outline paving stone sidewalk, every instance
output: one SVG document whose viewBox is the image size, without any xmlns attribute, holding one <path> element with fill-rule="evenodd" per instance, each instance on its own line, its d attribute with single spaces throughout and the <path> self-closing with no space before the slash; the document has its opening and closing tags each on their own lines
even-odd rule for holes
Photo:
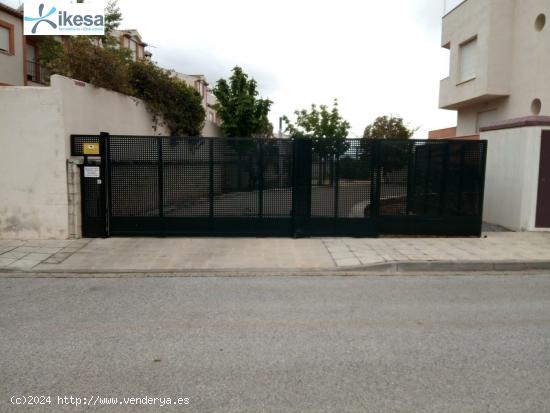
<svg viewBox="0 0 550 413">
<path fill-rule="evenodd" d="M 385 238 L 374 239 L 328 238 L 295 239 L 285 238 L 126 238 L 28 241 L 20 240 L 0 240 L 0 271 L 10 271 L 111 272 L 136 271 L 173 272 L 189 270 L 292 270 L 354 268 L 364 268 L 386 263 L 449 263 L 550 262 L 550 232 L 531 233 L 487 232 L 483 238 Z"/>
<path fill-rule="evenodd" d="M 63 262 L 69 257 L 90 243 L 91 239 L 79 239 L 76 240 L 0 240 L 0 269 L 7 270 L 29 270 L 41 263 L 58 264 Z"/>
</svg>

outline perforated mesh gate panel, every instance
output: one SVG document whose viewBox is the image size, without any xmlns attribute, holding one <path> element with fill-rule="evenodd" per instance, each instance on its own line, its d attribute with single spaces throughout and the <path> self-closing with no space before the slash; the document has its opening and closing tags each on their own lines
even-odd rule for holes
<svg viewBox="0 0 550 413">
<path fill-rule="evenodd" d="M 413 234 L 480 235 L 486 148 L 485 141 L 348 140 L 327 145 L 327 140 L 294 140 L 108 136 L 103 144 L 106 180 L 105 207 L 108 211 L 106 227 L 111 235 L 321 235 L 375 236 L 379 234 Z M 92 193 L 102 189 L 91 181 L 83 180 L 83 192 L 85 196 L 84 216 L 96 214 L 94 207 L 100 199 Z M 81 155 L 82 143 L 99 137 L 74 135 L 71 147 L 74 155 Z"/>
</svg>

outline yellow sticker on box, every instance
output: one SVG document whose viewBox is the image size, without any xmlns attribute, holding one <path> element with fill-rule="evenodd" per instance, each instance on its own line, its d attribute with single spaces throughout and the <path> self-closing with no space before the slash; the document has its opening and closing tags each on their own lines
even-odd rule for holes
<svg viewBox="0 0 550 413">
<path fill-rule="evenodd" d="M 99 143 L 83 143 L 83 154 L 86 155 L 99 155 L 100 153 L 99 147 Z"/>
</svg>

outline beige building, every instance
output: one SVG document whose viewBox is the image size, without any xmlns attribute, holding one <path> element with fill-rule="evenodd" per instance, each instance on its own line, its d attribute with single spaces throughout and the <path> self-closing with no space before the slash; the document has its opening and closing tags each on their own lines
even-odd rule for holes
<svg viewBox="0 0 550 413">
<path fill-rule="evenodd" d="M 146 50 L 147 44 L 143 41 L 141 36 L 137 30 L 133 29 L 128 29 L 126 30 L 113 30 L 112 34 L 115 38 L 119 40 L 120 47 L 129 49 L 131 52 L 134 60 L 145 59 L 150 59 L 152 55 L 150 51 Z"/>
<path fill-rule="evenodd" d="M 188 85 L 196 90 L 201 95 L 202 104 L 206 114 L 205 123 L 201 135 L 207 137 L 220 137 L 224 135 L 220 127 L 222 122 L 214 107 L 217 102 L 216 98 L 210 90 L 209 85 L 204 75 L 200 74 L 198 75 L 193 75 L 185 74 L 174 71 L 172 71 L 173 75 L 184 82 Z"/>
<path fill-rule="evenodd" d="M 39 64 L 40 50 L 38 40 L 39 36 L 25 36 L 23 30 L 23 14 L 21 10 L 12 8 L 0 2 L 0 86 L 38 86 L 46 84 L 49 76 L 46 70 Z M 120 46 L 131 50 L 134 59 L 151 59 L 151 53 L 146 49 L 147 45 L 137 30 L 114 30 L 113 35 L 119 42 Z"/>
<path fill-rule="evenodd" d="M 457 136 L 475 135 L 484 127 L 506 120 L 529 116 L 550 115 L 550 83 L 548 79 L 550 64 L 550 29 L 547 20 L 550 16 L 550 0 L 467 0 L 460 3 L 443 17 L 442 46 L 450 51 L 450 65 L 449 76 L 440 82 L 439 108 L 457 111 Z"/>
<path fill-rule="evenodd" d="M 455 7 L 443 17 L 442 46 L 450 51 L 450 65 L 449 76 L 441 81 L 439 108 L 458 111 L 456 132 L 450 129 L 431 132 L 431 138 L 445 138 L 477 135 L 488 143 L 483 220 L 514 230 L 523 231 L 547 231 L 550 227 L 550 84 L 549 80 L 550 65 L 550 0 L 466 0 L 452 3 Z"/>
<path fill-rule="evenodd" d="M 7 86 L 22 86 L 26 85 L 35 86 L 43 84 L 48 76 L 47 72 L 40 66 L 38 62 L 40 51 L 37 45 L 36 36 L 23 36 L 23 14 L 20 10 L 14 9 L 0 2 L 0 85 Z"/>
<path fill-rule="evenodd" d="M 221 122 L 214 107 L 217 102 L 216 98 L 209 89 L 209 84 L 206 80 L 204 75 L 191 75 L 180 73 L 173 71 L 175 77 L 176 77 L 195 89 L 200 95 L 202 99 L 202 104 L 206 112 L 206 120 L 219 125 Z"/>
</svg>

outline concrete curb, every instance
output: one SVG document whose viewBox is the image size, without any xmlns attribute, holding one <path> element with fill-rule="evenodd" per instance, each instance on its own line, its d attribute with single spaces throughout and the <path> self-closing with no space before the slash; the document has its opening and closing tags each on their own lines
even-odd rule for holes
<svg viewBox="0 0 550 413">
<path fill-rule="evenodd" d="M 490 262 L 474 261 L 397 261 L 350 267 L 290 269 L 271 268 L 227 269 L 134 269 L 118 270 L 108 269 L 102 270 L 56 269 L 40 270 L 18 270 L 0 269 L 0 278 L 87 278 L 125 278 L 148 277 L 225 277 L 264 276 L 349 276 L 372 275 L 402 275 L 423 273 L 429 275 L 440 273 L 475 272 L 516 272 L 550 270 L 550 261 L 520 261 L 511 260 Z"/>
</svg>

